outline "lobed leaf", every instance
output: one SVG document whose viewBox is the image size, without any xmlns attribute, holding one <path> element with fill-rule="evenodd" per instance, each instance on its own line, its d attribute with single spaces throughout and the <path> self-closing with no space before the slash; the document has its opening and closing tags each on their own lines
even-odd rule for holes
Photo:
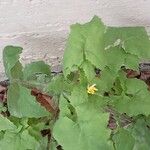
<svg viewBox="0 0 150 150">
<path fill-rule="evenodd" d="M 112 46 L 119 40 L 118 44 L 122 46 L 126 52 L 137 56 L 140 58 L 150 58 L 150 41 L 147 33 L 144 27 L 112 27 L 108 27 L 105 36 L 105 47 Z"/>
<path fill-rule="evenodd" d="M 31 96 L 31 91 L 28 89 L 24 87 L 17 83 L 12 83 L 14 84 L 11 84 L 8 90 L 8 96 L 7 101 L 8 105 L 8 109 L 11 115 L 21 118 L 22 117 L 27 117 L 31 118 L 33 117 L 38 118 L 46 116 L 50 115 L 48 114 L 50 113 L 36 101 L 35 97 Z"/>
<path fill-rule="evenodd" d="M 133 150 L 134 144 L 135 144 L 135 140 L 131 133 L 128 131 L 124 129 L 119 129 L 117 133 L 113 136 L 113 140 L 115 144 L 115 149 L 118 150 Z"/>
<path fill-rule="evenodd" d="M 54 136 L 58 142 L 58 143 L 62 145 L 63 149 L 68 150 L 72 149 L 73 150 L 77 150 L 75 149 L 81 150 L 85 150 L 83 149 L 90 150 L 94 150 L 105 149 L 109 150 L 113 149 L 112 145 L 108 140 L 110 133 L 108 129 L 106 128 L 108 119 L 108 115 L 106 114 L 100 114 L 100 116 L 98 116 L 95 114 L 97 116 L 93 116 L 93 119 L 90 121 L 86 121 L 84 120 L 77 123 L 73 121 L 66 117 L 60 118 L 56 123 L 54 127 L 54 133 L 53 131 Z M 63 127 L 62 129 L 62 125 L 64 125 Z"/>
<path fill-rule="evenodd" d="M 20 62 L 19 61 L 19 56 L 21 53 L 22 52 L 22 48 L 20 47 L 10 46 L 6 46 L 3 51 L 3 59 L 5 70 L 5 72 L 7 76 L 9 79 L 16 78 L 22 78 L 22 66 Z"/>
<path fill-rule="evenodd" d="M 150 140 L 149 135 L 150 137 L 150 132 L 148 128 L 147 129 L 147 125 L 144 119 L 138 119 L 134 125 L 133 126 L 130 132 L 132 133 L 132 135 L 135 139 L 135 144 L 133 149 L 138 150 L 149 150 L 150 144 Z"/>
<path fill-rule="evenodd" d="M 29 149 L 31 150 L 35 150 L 39 145 L 38 141 L 36 141 L 36 139 L 30 135 L 29 134 L 27 130 L 24 131 L 19 133 L 18 133 L 7 131 L 6 132 L 4 135 L 3 139 L 0 140 L 0 150 L 5 150 L 3 149 L 12 150 L 25 150 Z"/>
<path fill-rule="evenodd" d="M 78 69 L 84 61 L 88 60 L 93 65 L 97 67 L 97 68 L 101 68 L 105 67 L 103 65 L 103 37 L 105 29 L 105 26 L 97 16 L 95 16 L 90 22 L 83 25 L 77 24 L 71 26 L 71 31 L 64 54 L 63 63 L 63 71 L 65 76 Z"/>
<path fill-rule="evenodd" d="M 36 75 L 37 74 L 44 74 L 48 76 L 52 75 L 51 74 L 50 66 L 46 64 L 42 61 L 36 61 L 38 62 L 33 62 L 29 64 L 26 65 L 23 71 L 25 81 L 26 80 L 27 80 Z"/>
<path fill-rule="evenodd" d="M 16 128 L 16 126 L 9 120 L 5 117 L 4 118 L 1 114 L 0 116 L 0 131 L 5 130 L 12 130 Z"/>
</svg>

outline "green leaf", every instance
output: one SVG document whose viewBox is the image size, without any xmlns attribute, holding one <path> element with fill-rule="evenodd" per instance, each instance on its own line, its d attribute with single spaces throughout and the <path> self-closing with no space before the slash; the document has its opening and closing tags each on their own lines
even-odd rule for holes
<svg viewBox="0 0 150 150">
<path fill-rule="evenodd" d="M 113 149 L 112 144 L 109 140 L 111 130 L 107 129 L 107 125 L 109 117 L 109 115 L 105 113 L 102 113 L 101 108 L 103 106 L 104 106 L 103 98 L 97 95 L 93 95 L 89 96 L 88 102 L 82 94 L 78 95 L 80 90 L 81 93 L 83 92 L 82 87 L 78 91 L 76 87 L 71 96 L 68 100 L 69 102 L 70 100 L 70 104 L 74 104 L 75 108 L 74 107 L 74 112 L 70 111 L 68 107 L 69 103 L 62 96 L 60 103 L 60 112 L 64 111 L 63 112 L 63 115 L 61 112 L 58 120 L 54 126 L 54 130 L 53 133 L 54 137 L 61 146 L 62 144 L 62 148 L 66 150 L 71 150 L 69 149 L 76 150 L 85 150 L 83 149 L 89 150 L 93 149 L 91 150 L 108 149 L 106 150 Z M 69 116 L 74 115 L 75 112 L 76 118 L 77 119 L 73 119 Z"/>
<path fill-rule="evenodd" d="M 119 77 L 117 77 L 114 84 L 113 89 L 114 94 L 113 92 L 113 94 L 117 95 L 121 95 L 122 91 L 123 93 L 123 87 L 122 89 L 121 83 L 119 79 Z"/>
<path fill-rule="evenodd" d="M 105 54 L 106 60 L 107 61 L 106 64 L 109 68 L 115 72 L 119 71 L 123 65 L 124 66 L 126 67 L 126 68 L 135 70 L 139 71 L 139 66 L 140 58 L 139 60 L 138 56 L 128 53 L 126 53 L 122 47 L 118 46 L 115 46 L 111 47 L 105 50 Z M 118 61 L 115 61 L 116 60 Z"/>
<path fill-rule="evenodd" d="M 117 73 L 112 70 L 110 70 L 107 66 L 105 69 L 101 71 L 101 73 L 100 78 L 95 78 L 95 80 L 93 80 L 93 83 L 96 84 L 96 88 L 98 89 L 98 93 L 99 91 L 102 95 L 105 91 L 106 92 L 110 91 L 113 86 L 114 83 L 117 76 Z"/>
<path fill-rule="evenodd" d="M 31 119 L 25 118 L 18 118 L 11 116 L 10 115 L 11 124 L 12 122 L 16 125 L 15 128 L 11 129 L 8 128 L 3 134 L 0 134 L 0 150 L 2 149 L 3 150 L 5 146 L 7 148 L 5 149 L 11 150 L 9 149 L 16 150 L 42 150 L 40 149 L 45 150 L 47 146 L 47 141 L 48 143 L 47 136 L 46 138 L 42 137 L 41 132 L 41 130 L 46 129 L 45 123 L 43 117 L 42 119 L 38 119 L 32 118 Z"/>
<path fill-rule="evenodd" d="M 10 115 L 9 120 L 14 124 L 15 124 L 16 127 L 17 125 L 17 129 L 15 130 L 20 131 L 21 128 L 27 128 L 29 126 L 28 123 L 28 118 L 18 118 Z"/>
<path fill-rule="evenodd" d="M 57 142 L 53 139 L 52 138 L 50 145 L 50 149 L 48 150 L 58 150 L 57 146 L 58 146 Z"/>
<path fill-rule="evenodd" d="M 10 80 L 15 79 L 22 79 L 23 78 L 22 65 L 19 61 L 15 64 L 15 65 L 11 70 L 11 77 L 9 78 Z"/>
<path fill-rule="evenodd" d="M 104 99 L 104 97 L 96 95 L 92 95 L 90 96 L 89 97 L 88 102 L 83 103 L 85 104 L 80 105 L 75 108 L 77 115 L 79 123 L 81 120 L 81 122 L 86 121 L 84 122 L 88 121 L 86 122 L 90 121 L 89 122 L 91 121 L 92 123 L 92 120 L 96 117 L 98 117 L 97 119 L 100 120 L 98 119 L 99 117 L 99 113 L 100 114 L 102 113 L 102 116 L 104 111 L 106 104 L 107 106 L 107 100 Z M 107 115 L 109 114 L 104 114 Z"/>
<path fill-rule="evenodd" d="M 128 54 L 127 52 L 125 60 L 125 67 L 128 69 L 136 70 L 139 71 L 139 66 L 140 58 L 139 60 L 138 56 L 132 54 Z"/>
<path fill-rule="evenodd" d="M 148 36 L 145 30 L 145 35 L 141 36 L 143 35 L 141 34 L 137 37 L 133 37 L 126 41 L 125 44 L 125 50 L 129 53 L 134 54 L 132 55 L 137 55 L 139 58 L 150 59 L 150 51 L 149 53 L 150 49 L 150 41 Z"/>
<path fill-rule="evenodd" d="M 86 59 L 90 61 L 92 64 L 98 68 L 99 68 L 103 69 L 104 67 L 104 61 L 105 63 L 104 54 L 104 35 L 106 28 L 105 26 L 100 19 L 96 16 L 89 22 L 90 23 L 85 24 L 85 32 L 84 30 L 86 38 L 84 50 Z"/>
<path fill-rule="evenodd" d="M 60 97 L 59 104 L 60 114 L 59 112 L 59 117 L 66 117 L 66 116 L 70 119 L 74 121 L 77 119 L 77 115 L 75 109 L 70 103 L 68 97 L 65 95 L 61 95 Z"/>
<path fill-rule="evenodd" d="M 132 97 L 132 94 L 131 97 L 127 96 L 123 95 L 125 96 L 118 96 L 110 97 L 111 100 L 113 100 L 113 104 L 114 106 L 119 112 L 128 114 L 130 116 L 135 116 L 141 114 L 147 115 L 146 116 L 150 114 L 150 108 L 149 110 L 150 104 L 150 103 L 149 99 L 150 95 L 148 91 L 146 92 L 141 94 L 141 93 L 138 94 Z"/>
<path fill-rule="evenodd" d="M 9 120 L 5 117 L 4 118 L 1 114 L 0 116 L 0 131 L 5 130 L 12 130 L 16 128 L 16 126 Z"/>
<path fill-rule="evenodd" d="M 150 130 L 148 128 L 146 123 L 144 119 L 141 119 L 137 120 L 133 127 L 131 129 L 132 134 L 135 139 L 135 144 L 133 149 L 136 150 L 149 150 L 150 146 L 150 137 L 149 139 L 150 135 Z"/>
<path fill-rule="evenodd" d="M 105 47 L 111 45 L 112 45 L 119 39 L 120 39 L 118 43 L 122 42 L 120 41 L 125 41 L 126 39 L 134 37 L 137 37 L 142 36 L 140 37 L 146 36 L 147 38 L 147 34 L 144 27 L 107 27 L 106 33 L 105 36 Z"/>
<path fill-rule="evenodd" d="M 35 139 L 39 141 L 43 138 L 41 134 L 41 130 L 44 130 L 46 127 L 44 121 L 42 122 L 38 122 L 35 124 L 30 125 L 28 128 L 28 130 L 29 134 L 33 136 L 34 138 L 35 136 Z"/>
<path fill-rule="evenodd" d="M 124 91 L 126 91 L 126 79 L 127 81 L 126 73 L 122 70 L 121 69 L 118 73 L 118 77 L 117 78 L 120 82 L 121 89 Z"/>
<path fill-rule="evenodd" d="M 107 47 L 114 46 L 117 41 L 121 41 L 118 43 L 124 48 L 126 52 L 137 56 L 140 58 L 150 58 L 150 41 L 146 31 L 144 27 L 119 27 L 121 28 L 115 27 L 111 27 L 107 28 L 105 36 L 105 47 Z"/>
<path fill-rule="evenodd" d="M 97 111 L 97 112 L 102 111 L 103 112 L 108 103 L 107 99 L 104 98 L 107 98 L 103 96 L 98 94 L 93 94 L 95 95 L 88 95 L 88 104 L 87 102 L 88 105 L 86 106 L 91 107 Z"/>
<path fill-rule="evenodd" d="M 70 114 L 69 106 L 69 102 L 67 100 L 63 95 L 64 94 L 61 94 L 59 100 L 59 107 L 60 111 L 59 116 L 69 116 Z"/>
<path fill-rule="evenodd" d="M 126 82 L 126 86 L 127 90 L 126 92 L 127 94 L 131 94 L 135 95 L 133 94 L 138 94 L 138 93 L 143 92 L 147 93 L 149 91 L 147 89 L 148 87 L 144 81 L 137 79 L 127 79 Z M 144 93 L 140 93 L 142 94 Z"/>
<path fill-rule="evenodd" d="M 4 48 L 3 53 L 3 59 L 5 70 L 5 72 L 7 76 L 9 79 L 16 78 L 22 78 L 22 66 L 19 61 L 19 55 L 21 54 L 22 50 L 22 48 L 20 47 L 8 46 Z"/>
<path fill-rule="evenodd" d="M 87 78 L 89 82 L 93 80 L 93 77 L 94 79 L 96 74 L 95 73 L 95 67 L 88 61 L 84 61 L 82 65 L 81 64 L 81 68 L 83 68 L 83 70 L 85 74 L 85 75 Z"/>
<path fill-rule="evenodd" d="M 0 141 L 4 136 L 4 132 L 2 131 L 0 131 Z"/>
<path fill-rule="evenodd" d="M 72 90 L 73 86 L 73 84 L 69 81 L 63 78 L 65 77 L 61 74 L 58 75 L 53 77 L 51 81 L 50 81 L 45 89 L 45 91 L 46 91 L 52 94 L 53 95 L 60 95 L 63 91 L 70 92 Z"/>
<path fill-rule="evenodd" d="M 25 81 L 26 80 L 27 80 L 36 75 L 37 74 L 44 74 L 48 76 L 52 75 L 51 74 L 50 66 L 46 64 L 44 63 L 46 62 L 40 61 L 36 61 L 38 62 L 33 62 L 29 64 L 26 65 L 23 71 Z"/>
<path fill-rule="evenodd" d="M 88 101 L 88 95 L 86 90 L 85 87 L 84 87 L 80 85 L 81 86 L 78 86 L 74 87 L 74 88 L 69 99 L 71 104 L 72 104 L 73 108 L 74 107 L 78 106 Z"/>
<path fill-rule="evenodd" d="M 74 71 L 74 66 L 80 66 L 82 64 L 83 60 L 83 53 L 84 43 L 85 39 L 84 38 L 82 34 L 81 36 L 81 25 L 77 24 L 76 25 L 72 25 L 71 28 L 71 32 L 69 36 L 68 40 L 64 54 L 63 61 L 63 65 L 64 75 L 66 76 L 71 73 L 70 72 Z M 76 71 L 76 68 L 75 69 Z"/>
<path fill-rule="evenodd" d="M 47 150 L 47 146 L 48 140 L 47 135 L 46 137 L 42 137 L 42 138 L 39 142 L 40 146 L 39 144 L 38 148 L 35 149 L 38 150 Z M 50 148 L 49 150 L 51 150 Z M 53 149 L 52 148 L 52 150 L 53 150 Z M 54 150 L 55 150 L 55 149 L 54 148 Z"/>
<path fill-rule="evenodd" d="M 31 96 L 31 91 L 28 89 L 16 83 L 12 83 L 14 84 L 11 84 L 8 90 L 8 97 L 7 101 L 8 105 L 8 109 L 11 114 L 12 115 L 20 118 L 23 117 L 33 117 L 37 118 L 47 116 L 49 115 L 49 112 L 36 101 L 35 97 Z"/>
<path fill-rule="evenodd" d="M 150 117 L 150 93 L 145 82 L 138 79 L 128 79 L 122 66 L 127 69 L 139 70 L 139 63 L 141 60 L 150 59 L 150 41 L 148 36 L 144 27 L 106 27 L 96 15 L 91 21 L 85 24 L 76 24 L 71 26 L 71 31 L 64 54 L 63 63 L 63 73 L 53 77 L 51 75 L 50 67 L 42 61 L 34 62 L 30 64 L 26 65 L 24 69 L 19 61 L 19 57 L 23 48 L 10 46 L 5 47 L 3 54 L 4 63 L 6 74 L 11 81 L 7 94 L 7 104 L 10 115 L 7 119 L 0 114 L 0 150 L 43 150 L 48 149 L 47 145 L 49 145 L 51 150 L 58 150 L 57 146 L 60 144 L 63 150 L 145 150 L 149 150 L 150 146 L 149 136 L 150 136 L 148 115 Z M 31 95 L 31 90 L 23 86 L 34 87 L 41 89 L 52 96 L 56 103 L 59 104 L 59 116 L 55 116 L 55 118 L 51 118 L 51 114 Z M 133 117 L 134 121 L 127 128 L 119 128 L 114 131 L 107 128 L 110 116 L 105 111 L 109 104 L 118 114 L 123 113 Z M 49 144 L 48 138 L 41 135 L 43 129 L 51 129 L 51 139 Z M 97 91 L 92 95 L 87 93 L 87 87 L 96 84 Z M 95 75 L 95 68 L 102 70 L 99 75 Z M 0 112 L 5 113 L 3 105 L 0 105 Z M 120 116 L 116 116 L 118 120 Z M 23 79 L 24 81 L 19 81 Z"/>
<path fill-rule="evenodd" d="M 96 15 L 90 22 L 83 25 L 77 24 L 71 26 L 71 31 L 64 54 L 63 65 L 63 70 L 65 77 L 72 72 L 78 69 L 78 68 L 85 60 L 86 59 L 93 65 L 97 67 L 98 68 L 103 68 L 103 48 L 104 50 L 103 43 L 103 37 L 105 29 L 105 27 L 101 21 Z"/>
<path fill-rule="evenodd" d="M 0 103 L 0 114 L 2 111 L 5 112 L 7 111 L 7 109 L 4 105 L 3 107 L 3 103 Z"/>
<path fill-rule="evenodd" d="M 146 83 L 144 81 L 137 79 L 123 79 L 123 77 L 120 81 L 122 80 L 122 89 L 125 91 L 123 91 L 121 96 L 113 96 L 109 98 L 114 101 L 112 101 L 112 102 L 114 106 L 119 112 L 126 113 L 131 116 L 136 115 L 142 114 L 146 115 L 146 116 L 150 114 L 150 108 L 149 110 L 150 104 L 149 98 L 150 96 L 150 92 L 148 91 Z"/>
<path fill-rule="evenodd" d="M 118 72 L 120 70 L 121 66 L 124 66 L 125 59 L 126 53 L 123 49 L 118 46 L 114 47 L 112 47 L 106 50 L 105 51 L 106 57 L 105 55 L 107 62 L 107 66 L 112 70 L 115 72 Z"/>
<path fill-rule="evenodd" d="M 99 114 L 95 116 L 94 115 L 92 120 L 84 121 L 86 120 L 81 121 L 78 123 L 73 122 L 73 121 L 66 117 L 60 118 L 56 123 L 54 127 L 54 133 L 53 131 L 54 136 L 58 142 L 58 143 L 62 145 L 63 149 L 68 150 L 96 150 L 105 149 L 109 150 L 113 149 L 111 143 L 109 143 L 108 139 L 110 134 L 109 130 L 105 127 L 107 127 L 108 115 L 106 114 Z M 89 112 L 90 114 L 90 109 Z M 62 127 L 63 125 L 63 129 Z"/>
<path fill-rule="evenodd" d="M 134 145 L 135 141 L 135 140 L 129 131 L 128 131 L 124 129 L 119 129 L 117 133 L 113 136 L 113 140 L 115 143 L 115 150 L 133 150 Z"/>
<path fill-rule="evenodd" d="M 10 150 L 25 150 L 29 149 L 31 150 L 35 150 L 39 145 L 38 141 L 34 140 L 36 139 L 30 135 L 29 134 L 27 130 L 24 131 L 19 133 L 18 133 L 7 131 L 5 133 L 3 139 L 0 140 L 0 150 L 5 150 L 3 149 Z"/>
</svg>

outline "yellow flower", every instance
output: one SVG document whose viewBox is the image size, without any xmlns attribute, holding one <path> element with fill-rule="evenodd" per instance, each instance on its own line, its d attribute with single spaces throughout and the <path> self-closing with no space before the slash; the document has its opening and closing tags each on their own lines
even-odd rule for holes
<svg viewBox="0 0 150 150">
<path fill-rule="evenodd" d="M 95 94 L 96 90 L 97 92 L 98 90 L 95 86 L 97 85 L 95 84 L 94 84 L 90 86 L 88 85 L 87 89 L 87 93 L 91 94 Z"/>
</svg>

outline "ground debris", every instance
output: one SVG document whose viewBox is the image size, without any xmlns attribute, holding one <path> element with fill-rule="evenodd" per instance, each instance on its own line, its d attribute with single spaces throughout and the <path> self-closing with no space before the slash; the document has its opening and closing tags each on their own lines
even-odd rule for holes
<svg viewBox="0 0 150 150">
<path fill-rule="evenodd" d="M 5 87 L 1 85 L 0 86 L 0 102 L 2 102 L 2 103 L 6 102 L 7 97 L 7 93 L 6 95 L 7 91 L 7 87 Z"/>
<path fill-rule="evenodd" d="M 58 108 L 53 99 L 53 97 L 48 95 L 48 94 L 43 93 L 39 90 L 35 88 L 34 87 L 31 91 L 31 95 L 35 96 L 37 101 L 50 112 L 54 114 L 58 111 Z"/>
</svg>

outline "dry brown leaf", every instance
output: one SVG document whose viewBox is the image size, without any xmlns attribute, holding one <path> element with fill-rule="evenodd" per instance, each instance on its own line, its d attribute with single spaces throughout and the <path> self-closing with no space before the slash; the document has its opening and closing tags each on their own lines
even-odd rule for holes
<svg viewBox="0 0 150 150">
<path fill-rule="evenodd" d="M 140 75 L 140 73 L 136 71 L 130 69 L 126 69 L 126 71 L 124 71 L 128 74 L 126 76 L 129 78 L 138 78 Z"/>
<path fill-rule="evenodd" d="M 51 96 L 47 95 L 48 94 L 43 93 L 39 90 L 35 88 L 33 90 L 32 88 L 31 95 L 35 96 L 37 101 L 50 112 L 54 114 L 57 113 L 58 109 L 58 108 L 54 102 Z"/>
<path fill-rule="evenodd" d="M 0 86 L 0 102 L 5 102 L 6 100 L 6 96 L 7 88 L 1 85 Z"/>
</svg>

